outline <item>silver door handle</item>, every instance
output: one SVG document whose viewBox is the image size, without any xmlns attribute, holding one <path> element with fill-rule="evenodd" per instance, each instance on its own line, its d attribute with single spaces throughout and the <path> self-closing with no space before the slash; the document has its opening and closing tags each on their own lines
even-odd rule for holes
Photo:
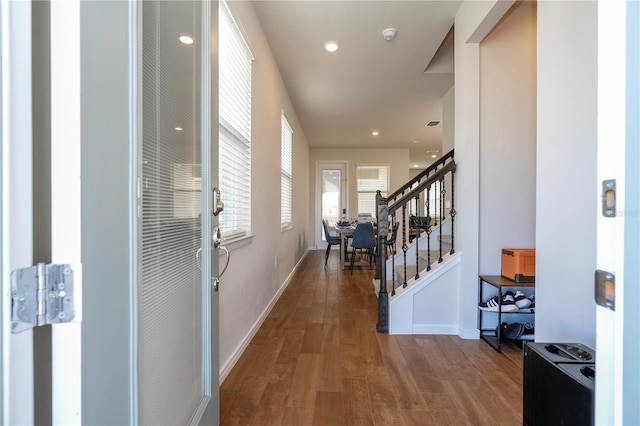
<svg viewBox="0 0 640 426">
<path fill-rule="evenodd" d="M 226 254 L 226 260 L 225 265 L 221 272 L 220 272 L 218 276 L 212 278 L 212 284 L 214 291 L 218 291 L 219 287 L 220 279 L 227 269 L 230 259 L 230 253 L 228 249 L 224 246 L 220 245 L 218 247 L 219 250 L 223 250 Z"/>
<path fill-rule="evenodd" d="M 218 291 L 221 276 L 226 272 L 230 259 L 230 252 L 225 246 L 221 245 L 221 234 L 220 230 L 217 226 L 214 230 L 212 237 L 212 244 L 215 249 L 223 250 L 226 254 L 226 260 L 225 265 L 221 272 L 216 276 L 212 278 L 212 285 L 215 291 Z"/>
</svg>

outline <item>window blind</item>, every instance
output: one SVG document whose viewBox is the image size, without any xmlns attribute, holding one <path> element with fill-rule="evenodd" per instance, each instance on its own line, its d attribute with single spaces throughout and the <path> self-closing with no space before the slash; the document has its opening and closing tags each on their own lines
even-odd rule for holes
<svg viewBox="0 0 640 426">
<path fill-rule="evenodd" d="M 365 213 L 370 213 L 372 217 L 377 217 L 377 208 L 375 200 L 376 193 L 379 189 L 384 197 L 388 194 L 389 180 L 389 165 L 357 165 L 358 215 Z"/>
<path fill-rule="evenodd" d="M 188 424 L 202 397 L 202 277 L 196 262 L 196 254 L 202 243 L 199 217 L 202 206 L 200 115 L 200 57 L 198 38 L 200 31 L 200 2 L 144 1 L 142 5 L 142 147 L 141 184 L 142 188 L 140 249 L 141 263 L 138 290 L 138 352 L 139 424 Z M 176 30 L 194 36 L 193 46 L 179 43 Z"/>
<path fill-rule="evenodd" d="M 221 197 L 225 207 L 219 218 L 219 226 L 224 240 L 240 237 L 251 232 L 251 75 L 252 55 L 225 2 L 220 2 L 219 11 L 219 178 Z"/>
<path fill-rule="evenodd" d="M 292 175 L 292 138 L 293 132 L 288 122 L 282 113 L 281 120 L 281 227 L 283 228 L 292 224 L 292 186 L 293 182 Z"/>
</svg>

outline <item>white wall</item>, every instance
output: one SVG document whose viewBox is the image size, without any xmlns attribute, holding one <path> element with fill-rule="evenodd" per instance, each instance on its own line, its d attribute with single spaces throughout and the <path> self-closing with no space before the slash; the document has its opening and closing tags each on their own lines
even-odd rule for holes
<svg viewBox="0 0 640 426">
<path fill-rule="evenodd" d="M 414 295 L 414 301 L 413 318 L 414 332 L 417 334 L 455 334 L 459 332 L 459 323 L 458 325 L 459 314 L 457 305 L 443 302 L 449 300 L 456 300 L 460 297 L 458 283 L 460 279 L 460 269 L 458 264 L 446 272 L 434 282 L 428 285 Z"/>
<path fill-rule="evenodd" d="M 447 91 L 443 97 L 442 104 L 442 114 L 443 118 L 442 125 L 443 126 L 442 133 L 442 154 L 446 154 L 455 147 L 455 84 Z"/>
<path fill-rule="evenodd" d="M 501 18 L 513 2 L 509 1 L 485 1 L 481 2 L 464 2 L 456 15 L 454 40 L 455 70 L 455 156 L 458 166 L 456 174 L 456 214 L 455 237 L 456 250 L 463 253 L 460 276 L 460 336 L 465 337 L 478 337 L 477 322 L 477 291 L 479 267 L 479 233 L 480 121 L 480 60 L 479 43 Z"/>
<path fill-rule="evenodd" d="M 536 145 L 536 6 L 521 3 L 513 7 L 502 20 L 480 44 L 480 155 L 479 272 L 484 275 L 499 275 L 501 267 L 501 248 L 533 248 L 535 244 Z"/>
<path fill-rule="evenodd" d="M 305 253 L 309 244 L 309 154 L 307 143 L 285 88 L 279 71 L 251 3 L 247 2 L 228 2 L 229 7 L 245 36 L 255 58 L 252 72 L 252 228 L 255 235 L 250 244 L 233 250 L 229 267 L 221 281 L 220 292 L 220 367 L 224 376 L 259 326 L 265 313 L 273 302 L 292 271 Z M 282 109 L 293 130 L 293 229 L 280 232 L 280 117 Z"/>
<path fill-rule="evenodd" d="M 315 243 L 319 237 L 320 227 L 316 225 L 316 211 L 319 207 L 316 203 L 315 196 L 316 192 L 315 171 L 316 161 L 348 161 L 348 189 L 347 216 L 354 217 L 357 213 L 357 182 L 356 178 L 357 164 L 365 163 L 388 164 L 390 168 L 390 191 L 394 191 L 409 180 L 409 149 L 332 149 L 310 149 L 308 167 L 310 203 L 311 207 L 309 211 L 309 224 L 312 234 L 309 239 L 310 249 L 315 249 Z"/>
<path fill-rule="evenodd" d="M 596 267 L 596 218 L 598 191 L 596 179 L 597 59 L 597 2 L 538 2 L 538 109 L 536 232 L 537 263 L 536 292 L 536 341 L 577 341 L 594 348 L 595 336 L 594 271 Z"/>
</svg>

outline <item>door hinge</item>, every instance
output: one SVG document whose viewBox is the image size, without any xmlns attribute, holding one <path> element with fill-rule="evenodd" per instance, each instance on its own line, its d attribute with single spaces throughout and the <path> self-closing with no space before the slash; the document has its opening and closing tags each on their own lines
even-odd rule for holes
<svg viewBox="0 0 640 426">
<path fill-rule="evenodd" d="M 70 264 L 49 264 L 39 263 L 34 266 L 14 270 L 11 274 L 12 302 L 12 333 L 19 333 L 37 326 L 60 323 L 70 322 L 75 318 L 74 297 L 74 271 Z"/>
</svg>

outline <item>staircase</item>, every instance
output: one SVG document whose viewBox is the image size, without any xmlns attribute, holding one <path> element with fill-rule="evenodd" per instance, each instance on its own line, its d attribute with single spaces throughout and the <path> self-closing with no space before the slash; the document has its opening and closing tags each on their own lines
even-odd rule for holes
<svg viewBox="0 0 640 426">
<path fill-rule="evenodd" d="M 457 308 L 459 264 L 461 259 L 461 253 L 455 251 L 454 224 L 456 212 L 454 208 L 454 175 L 456 167 L 452 151 L 387 198 L 378 195 L 378 229 L 387 229 L 398 221 L 400 228 L 395 253 L 387 257 L 387 251 L 382 249 L 386 236 L 380 235 L 376 275 L 373 284 L 379 303 L 379 316 L 378 331 L 393 334 L 458 334 L 458 315 Z M 413 214 L 425 216 L 416 218 Z M 387 286 L 379 286 L 382 281 Z"/>
<path fill-rule="evenodd" d="M 451 220 L 442 223 L 443 233 L 440 237 L 437 226 L 431 236 L 432 240 L 438 240 L 442 245 L 430 244 L 439 249 L 430 251 L 418 249 L 417 266 L 415 261 L 408 260 L 405 272 L 404 253 L 401 251 L 387 261 L 387 284 L 389 304 L 389 334 L 458 334 L 457 304 L 447 302 L 457 300 L 457 269 L 462 256 L 460 252 L 451 253 L 451 236 L 450 232 Z M 423 235 L 417 242 L 408 246 L 407 259 L 413 259 L 416 247 L 427 247 L 426 240 L 427 236 Z M 378 297 L 380 290 L 380 280 L 373 279 L 374 292 Z M 438 261 L 440 257 L 440 247 L 442 247 L 442 262 Z M 427 271 L 430 259 L 431 267 Z"/>
</svg>

